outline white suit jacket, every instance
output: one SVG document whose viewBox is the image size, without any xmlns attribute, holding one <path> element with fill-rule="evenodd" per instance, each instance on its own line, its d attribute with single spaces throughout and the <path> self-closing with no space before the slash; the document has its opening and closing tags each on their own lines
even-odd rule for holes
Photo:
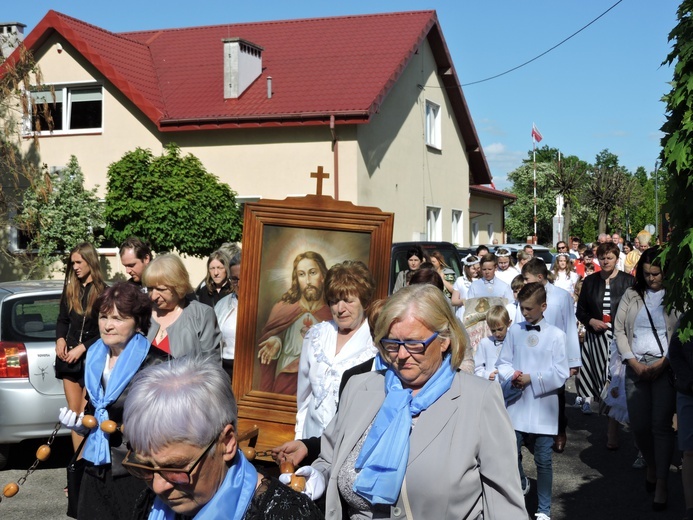
<svg viewBox="0 0 693 520">
<path fill-rule="evenodd" d="M 499 385 L 458 371 L 449 390 L 419 416 L 410 436 L 410 451 L 406 474 L 408 496 L 414 519 L 527 519 L 517 464 L 517 449 L 515 435 L 505 408 Z M 385 397 L 383 372 L 371 372 L 350 378 L 340 400 L 338 412 L 321 437 L 321 455 L 312 465 L 323 473 L 327 483 L 326 500 L 326 520 L 343 519 L 337 483 L 337 475 L 345 460 L 375 417 Z M 389 519 L 406 518 L 401 494 L 396 504 L 390 507 Z"/>
</svg>

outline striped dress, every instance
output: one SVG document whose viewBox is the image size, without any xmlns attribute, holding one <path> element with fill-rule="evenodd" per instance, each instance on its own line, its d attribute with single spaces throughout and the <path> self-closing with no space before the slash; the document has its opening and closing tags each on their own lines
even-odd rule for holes
<svg viewBox="0 0 693 520">
<path fill-rule="evenodd" d="M 577 386 L 577 395 L 584 397 L 591 397 L 598 400 L 607 380 L 608 375 L 609 347 L 613 338 L 613 325 L 610 314 L 611 306 L 611 299 L 609 281 L 607 279 L 602 306 L 602 314 L 609 317 L 609 329 L 602 334 L 595 334 L 587 329 L 581 354 L 583 366 L 580 370 Z"/>
</svg>

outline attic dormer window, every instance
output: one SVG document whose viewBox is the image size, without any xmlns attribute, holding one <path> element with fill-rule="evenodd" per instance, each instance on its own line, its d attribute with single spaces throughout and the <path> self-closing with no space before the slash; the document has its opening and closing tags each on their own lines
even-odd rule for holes
<svg viewBox="0 0 693 520">
<path fill-rule="evenodd" d="M 101 86 L 88 86 L 54 87 L 54 93 L 49 90 L 31 91 L 30 96 L 32 113 L 31 120 L 31 131 L 43 134 L 80 133 L 102 131 L 103 111 L 103 90 Z"/>
</svg>

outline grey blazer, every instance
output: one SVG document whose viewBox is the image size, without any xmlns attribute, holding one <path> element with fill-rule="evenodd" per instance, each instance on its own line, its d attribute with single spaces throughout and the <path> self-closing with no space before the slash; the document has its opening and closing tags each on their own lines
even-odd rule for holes
<svg viewBox="0 0 693 520">
<path fill-rule="evenodd" d="M 411 433 L 409 460 L 406 472 L 407 492 L 414 519 L 528 519 L 520 484 L 515 433 L 505 409 L 500 384 L 458 371 L 449 391 L 420 415 Z M 375 417 L 385 398 L 383 372 L 371 372 L 350 378 L 341 398 L 338 412 L 323 434 L 321 441 L 321 455 L 312 465 L 323 474 L 327 483 L 326 498 L 326 520 L 341 519 L 343 514 L 337 484 L 337 475 L 345 460 Z M 389 508 L 390 514 L 386 518 L 406 518 L 401 495 L 397 503 Z"/>
<path fill-rule="evenodd" d="M 171 355 L 174 358 L 193 353 L 206 353 L 211 355 L 221 363 L 221 334 L 216 320 L 216 316 L 213 308 L 197 301 L 188 301 L 188 305 L 183 310 L 180 316 L 167 330 Z M 159 325 L 152 319 L 151 326 L 147 338 L 151 344 L 159 330 Z"/>
</svg>

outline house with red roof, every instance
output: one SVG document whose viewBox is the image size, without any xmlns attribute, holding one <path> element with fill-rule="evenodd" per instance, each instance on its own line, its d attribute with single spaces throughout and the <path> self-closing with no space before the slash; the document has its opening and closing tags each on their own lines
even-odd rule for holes
<svg viewBox="0 0 693 520">
<path fill-rule="evenodd" d="M 49 132 L 35 120 L 24 124 L 39 135 L 41 161 L 51 167 L 62 168 L 73 154 L 77 156 L 89 185 L 105 190 L 107 167 L 138 146 L 160 154 L 170 141 L 198 157 L 207 169 L 237 192 L 241 202 L 315 193 L 316 185 L 310 175 L 319 165 L 331 175 L 323 184 L 323 194 L 395 213 L 394 240 L 446 240 L 469 246 L 474 219 L 487 232 L 486 221 L 500 222 L 503 214 L 471 215 L 469 187 L 489 184 L 492 178 L 435 11 L 407 12 L 235 24 L 116 33 L 51 10 L 24 39 L 40 66 L 44 84 L 54 87 L 56 103 L 47 91 L 29 93 L 34 104 L 50 100 L 55 127 Z M 480 241 L 502 240 L 500 225 Z"/>
</svg>

